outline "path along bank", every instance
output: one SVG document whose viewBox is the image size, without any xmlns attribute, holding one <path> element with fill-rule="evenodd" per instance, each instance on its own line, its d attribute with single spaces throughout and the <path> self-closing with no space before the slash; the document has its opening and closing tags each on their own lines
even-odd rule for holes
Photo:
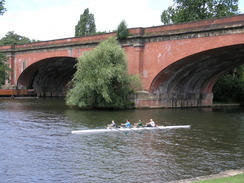
<svg viewBox="0 0 244 183">
<path fill-rule="evenodd" d="M 215 174 L 206 176 L 202 176 L 194 178 L 182 180 L 170 182 L 171 183 L 190 183 L 198 181 L 205 180 L 215 179 L 227 177 L 233 176 L 244 173 L 244 169 L 240 169 L 242 170 L 230 170 L 218 173 L 219 174 Z"/>
</svg>

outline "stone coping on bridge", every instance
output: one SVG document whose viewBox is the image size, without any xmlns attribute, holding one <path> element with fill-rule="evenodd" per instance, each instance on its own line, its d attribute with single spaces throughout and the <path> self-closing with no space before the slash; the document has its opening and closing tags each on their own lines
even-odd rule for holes
<svg viewBox="0 0 244 183">
<path fill-rule="evenodd" d="M 127 39 L 131 39 L 134 37 L 143 37 L 141 36 L 148 37 L 158 35 L 168 35 L 179 34 L 189 32 L 197 32 L 222 29 L 225 29 L 237 27 L 244 27 L 244 14 L 237 15 L 228 17 L 224 17 L 209 19 L 198 21 L 167 25 L 157 26 L 142 28 L 143 27 L 133 28 L 129 29 L 130 35 Z M 110 33 L 105 33 L 88 36 L 67 38 L 52 40 L 43 41 L 26 44 L 18 45 L 14 45 L 0 46 L 0 52 L 4 52 L 16 50 L 15 51 L 21 50 L 20 51 L 27 49 L 39 49 L 43 47 L 62 46 L 81 44 L 86 44 L 91 43 L 96 44 L 106 39 L 111 36 L 116 36 L 115 32 Z"/>
</svg>

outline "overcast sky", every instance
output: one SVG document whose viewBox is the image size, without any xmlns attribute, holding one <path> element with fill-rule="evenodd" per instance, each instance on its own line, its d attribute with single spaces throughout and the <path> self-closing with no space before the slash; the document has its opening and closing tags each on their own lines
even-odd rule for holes
<svg viewBox="0 0 244 183">
<path fill-rule="evenodd" d="M 63 38 L 74 37 L 75 26 L 78 22 L 85 9 L 89 8 L 90 13 L 94 14 L 97 31 L 111 31 L 117 29 L 117 27 L 122 20 L 126 21 L 128 28 L 139 27 L 146 27 L 162 25 L 160 18 L 162 12 L 173 4 L 173 0 L 5 0 L 5 7 L 7 10 L 0 18 L 0 38 L 4 37 L 8 31 L 13 31 L 19 35 L 27 37 L 31 39 L 42 40 L 61 39 Z M 241 12 L 244 12 L 244 0 L 239 0 L 239 7 Z"/>
</svg>

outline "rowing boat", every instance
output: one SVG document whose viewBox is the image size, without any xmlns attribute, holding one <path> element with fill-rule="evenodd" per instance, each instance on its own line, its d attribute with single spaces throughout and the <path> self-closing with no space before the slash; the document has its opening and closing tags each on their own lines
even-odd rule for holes
<svg viewBox="0 0 244 183">
<path fill-rule="evenodd" d="M 151 127 L 147 127 L 131 128 L 119 128 L 103 129 L 93 129 L 83 130 L 79 130 L 71 131 L 72 134 L 79 134 L 96 133 L 108 132 L 129 131 L 133 131 L 146 130 L 169 129 L 186 128 L 190 128 L 190 125 L 183 125 L 179 126 L 163 126 Z"/>
</svg>

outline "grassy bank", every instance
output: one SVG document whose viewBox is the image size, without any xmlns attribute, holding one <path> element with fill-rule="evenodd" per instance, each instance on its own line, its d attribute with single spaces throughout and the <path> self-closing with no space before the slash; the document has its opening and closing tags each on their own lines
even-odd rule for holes
<svg viewBox="0 0 244 183">
<path fill-rule="evenodd" d="M 209 180 L 205 180 L 193 182 L 191 183 L 243 183 L 244 181 L 244 174 L 241 174 L 237 175 L 228 177 L 213 179 Z"/>
</svg>

